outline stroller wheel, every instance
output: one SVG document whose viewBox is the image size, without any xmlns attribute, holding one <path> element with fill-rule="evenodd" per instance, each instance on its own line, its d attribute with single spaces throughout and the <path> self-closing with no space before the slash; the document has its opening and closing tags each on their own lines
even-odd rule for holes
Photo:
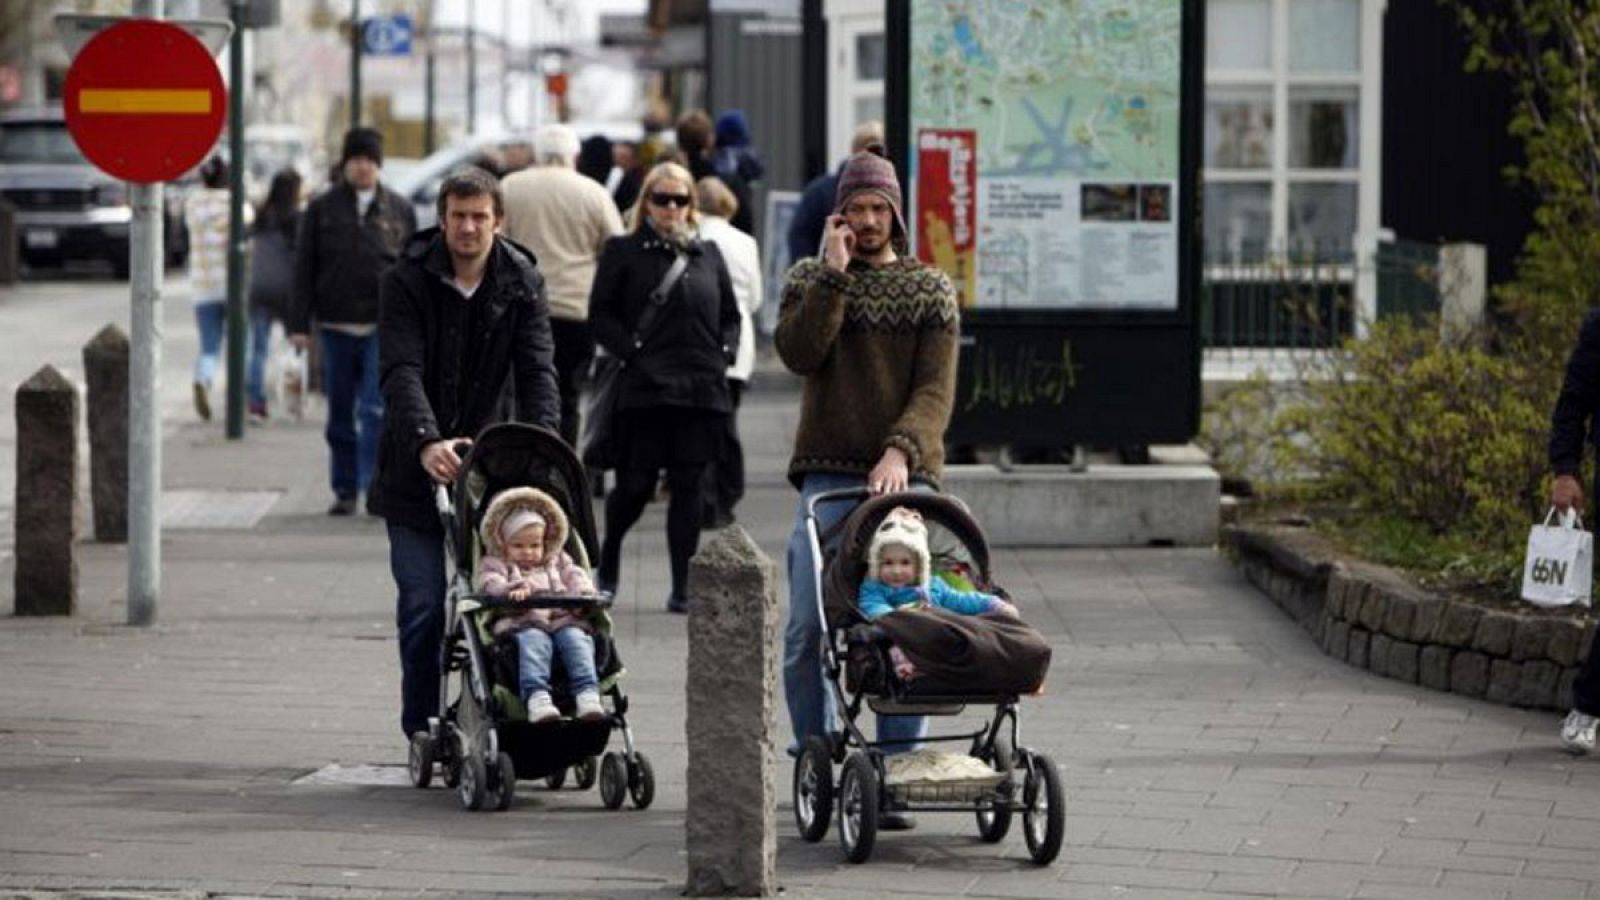
<svg viewBox="0 0 1600 900">
<path fill-rule="evenodd" d="M 487 768 L 481 756 L 477 753 L 469 753 L 460 761 L 460 774 L 457 789 L 459 799 L 463 807 L 470 811 L 477 811 L 483 808 L 487 795 Z"/>
<path fill-rule="evenodd" d="M 870 759 L 865 753 L 855 752 L 846 760 L 840 779 L 838 800 L 840 840 L 848 862 L 861 863 L 870 857 L 878 828 L 880 797 L 879 777 Z"/>
<path fill-rule="evenodd" d="M 446 730 L 442 745 L 435 745 L 434 752 L 440 764 L 442 784 L 448 789 L 455 790 L 459 785 L 461 774 L 461 761 L 463 754 L 459 733 L 453 727 Z"/>
<path fill-rule="evenodd" d="M 613 752 L 608 752 L 601 758 L 599 776 L 599 790 L 601 799 L 606 808 L 615 810 L 621 807 L 627 791 L 628 776 L 625 764 L 620 754 Z"/>
<path fill-rule="evenodd" d="M 1013 820 L 1014 784 L 1011 773 L 1014 768 L 1015 755 L 1007 743 L 997 740 L 991 758 L 986 760 L 996 770 L 1005 774 L 1006 778 L 991 795 L 977 801 L 976 818 L 980 839 L 988 843 L 1000 843 L 1008 833 Z"/>
<path fill-rule="evenodd" d="M 560 790 L 566 782 L 567 770 L 563 768 L 549 774 L 544 779 L 544 783 L 549 790 Z"/>
<path fill-rule="evenodd" d="M 432 779 L 435 755 L 432 739 L 425 731 L 418 731 L 412 735 L 409 746 L 408 761 L 408 773 L 413 786 L 420 789 L 428 788 Z"/>
<path fill-rule="evenodd" d="M 575 787 L 579 790 L 587 790 L 593 787 L 598 777 L 599 769 L 599 761 L 597 757 L 587 757 L 572 768 L 575 780 Z"/>
<path fill-rule="evenodd" d="M 653 769 L 648 759 L 643 753 L 635 752 L 633 761 L 628 767 L 628 791 L 636 809 L 643 810 L 648 808 L 652 803 L 655 791 Z"/>
<path fill-rule="evenodd" d="M 1064 835 L 1064 792 L 1055 763 L 1046 754 L 1028 753 L 1024 758 L 1027 771 L 1023 786 L 1023 823 L 1025 839 L 1033 861 L 1040 865 L 1047 865 L 1055 860 L 1060 850 Z"/>
<path fill-rule="evenodd" d="M 494 797 L 494 808 L 500 811 L 508 810 L 512 804 L 515 791 L 516 775 L 513 761 L 508 753 L 502 752 L 498 755 L 493 777 L 495 784 Z"/>
<path fill-rule="evenodd" d="M 831 754 L 827 738 L 813 736 L 806 739 L 800 756 L 795 765 L 793 783 L 793 803 L 796 822 L 803 840 L 814 843 L 823 839 L 829 827 L 833 809 L 834 793 L 831 764 Z"/>
</svg>

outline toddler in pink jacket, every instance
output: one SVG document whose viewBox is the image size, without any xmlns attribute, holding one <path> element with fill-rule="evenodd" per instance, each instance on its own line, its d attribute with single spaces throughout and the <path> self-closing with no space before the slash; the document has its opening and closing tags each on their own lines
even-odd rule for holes
<svg viewBox="0 0 1600 900">
<path fill-rule="evenodd" d="M 534 488 L 521 487 L 504 490 L 492 499 L 480 527 L 484 554 L 479 562 L 477 588 L 482 593 L 520 601 L 541 593 L 594 594 L 590 575 L 564 551 L 569 526 L 563 510 L 549 494 Z M 519 646 L 519 685 L 530 723 L 546 723 L 561 717 L 549 693 L 552 658 L 559 656 L 574 694 L 577 719 L 594 722 L 606 718 L 599 694 L 591 624 L 580 609 L 521 609 L 498 618 L 492 628 L 497 635 L 512 632 Z"/>
</svg>

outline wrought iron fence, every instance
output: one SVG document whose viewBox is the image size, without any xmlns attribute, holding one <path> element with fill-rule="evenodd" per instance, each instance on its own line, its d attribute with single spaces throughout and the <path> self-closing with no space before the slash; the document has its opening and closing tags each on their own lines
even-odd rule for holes
<svg viewBox="0 0 1600 900">
<path fill-rule="evenodd" d="M 1356 333 L 1359 311 L 1354 290 L 1363 265 L 1372 265 L 1377 289 L 1377 316 L 1437 314 L 1441 304 L 1438 283 L 1439 249 L 1436 245 L 1407 241 L 1382 242 L 1368 261 L 1275 258 L 1252 261 L 1212 261 L 1205 268 L 1201 300 L 1201 345 L 1209 350 L 1304 350 L 1333 348 Z"/>
</svg>

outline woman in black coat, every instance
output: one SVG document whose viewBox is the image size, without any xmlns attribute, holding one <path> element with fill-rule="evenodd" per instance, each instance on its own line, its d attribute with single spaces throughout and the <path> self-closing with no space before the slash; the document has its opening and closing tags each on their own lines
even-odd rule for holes
<svg viewBox="0 0 1600 900">
<path fill-rule="evenodd" d="M 616 590 L 622 541 L 653 495 L 660 472 L 665 469 L 670 493 L 667 521 L 672 586 L 667 609 L 686 613 L 685 587 L 689 560 L 697 549 L 701 511 L 700 484 L 704 467 L 717 456 L 731 405 L 724 375 L 738 344 L 740 317 L 729 274 L 715 245 L 697 241 L 697 197 L 690 173 L 674 163 L 656 165 L 644 181 L 630 234 L 608 240 L 600 257 L 590 297 L 589 320 L 596 342 L 606 353 L 622 360 L 613 430 L 618 483 L 605 502 L 605 530 L 598 576 L 601 589 Z M 680 253 L 688 263 L 651 322 L 640 332 L 641 317 Z"/>
</svg>

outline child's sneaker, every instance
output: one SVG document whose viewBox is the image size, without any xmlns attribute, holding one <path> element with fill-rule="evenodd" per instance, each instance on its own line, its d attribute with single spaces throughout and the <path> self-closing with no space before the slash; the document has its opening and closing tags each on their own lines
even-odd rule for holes
<svg viewBox="0 0 1600 900">
<path fill-rule="evenodd" d="M 1597 727 L 1600 723 L 1600 718 L 1585 714 L 1577 710 L 1572 710 L 1565 719 L 1560 733 L 1561 739 L 1568 750 L 1576 754 L 1588 754 L 1596 749 Z"/>
<path fill-rule="evenodd" d="M 560 719 L 560 712 L 553 702 L 548 692 L 541 691 L 531 694 L 527 702 L 527 718 L 530 724 L 542 724 Z"/>
<path fill-rule="evenodd" d="M 575 699 L 576 710 L 575 715 L 579 720 L 591 722 L 606 719 L 606 713 L 601 703 L 600 697 L 597 691 L 585 691 L 577 695 Z"/>
</svg>

